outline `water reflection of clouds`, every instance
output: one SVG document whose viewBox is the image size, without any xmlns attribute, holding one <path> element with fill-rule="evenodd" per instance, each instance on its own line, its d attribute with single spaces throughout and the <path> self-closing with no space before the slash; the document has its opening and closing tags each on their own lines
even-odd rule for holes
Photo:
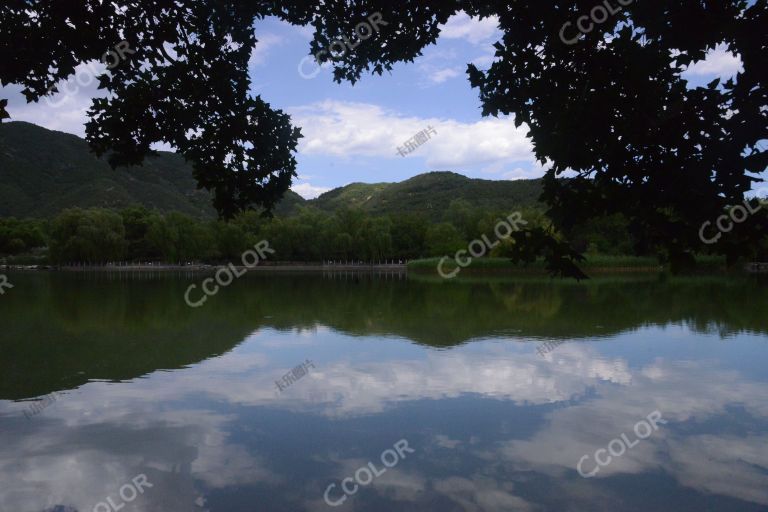
<svg viewBox="0 0 768 512">
<path fill-rule="evenodd" d="M 723 422 L 728 420 L 728 408 L 737 405 L 762 422 L 768 418 L 768 385 L 762 382 L 743 381 L 737 372 L 718 369 L 711 364 L 690 362 L 676 363 L 660 360 L 633 373 L 632 385 L 628 387 L 601 387 L 593 399 L 548 413 L 547 424 L 529 439 L 503 442 L 501 454 L 519 469 L 535 470 L 561 476 L 567 471 L 572 472 L 581 455 L 592 454 L 622 433 L 631 433 L 632 425 L 654 410 L 659 410 L 670 423 L 600 470 L 597 479 L 623 474 L 637 474 L 661 469 L 674 476 L 680 484 L 699 490 L 768 505 L 768 462 L 767 435 L 743 437 L 681 434 L 678 426 L 684 422 L 701 426 L 707 421 Z"/>
<path fill-rule="evenodd" d="M 96 505 L 111 496 L 119 506 L 118 489 L 138 474 L 145 474 L 152 487 L 136 500 L 123 508 L 123 512 L 158 512 L 162 510 L 203 511 L 195 504 L 204 498 L 196 489 L 190 470 L 190 463 L 201 457 L 197 447 L 203 445 L 200 427 L 166 428 L 155 425 L 140 429 L 133 426 L 125 428 L 111 423 L 93 425 L 78 429 L 71 429 L 48 419 L 45 427 L 35 427 L 34 435 L 13 436 L 12 443 L 0 442 L 0 511 L 36 512 L 51 509 L 58 505 L 67 506 L 80 512 L 91 512 Z M 195 420 L 205 424 L 206 416 L 195 416 Z"/>
<path fill-rule="evenodd" d="M 391 411 L 401 403 L 426 399 L 435 401 L 471 394 L 521 405 L 561 404 L 545 414 L 544 420 L 528 438 L 511 439 L 502 432 L 475 445 L 438 431 L 433 442 L 440 449 L 469 457 L 495 470 L 432 477 L 418 471 L 424 462 L 416 457 L 410 465 L 387 472 L 368 489 L 392 501 L 413 502 L 435 494 L 467 510 L 536 510 L 530 499 L 522 498 L 517 482 L 505 482 L 498 467 L 553 477 L 561 488 L 559 492 L 573 493 L 575 500 L 600 506 L 615 499 L 615 495 L 600 486 L 608 477 L 662 470 L 690 489 L 768 505 L 768 435 L 685 435 L 676 427 L 684 421 L 700 424 L 725 418 L 727 408 L 739 403 L 746 413 L 763 421 L 768 417 L 768 383 L 747 380 L 736 371 L 720 369 L 713 362 L 673 362 L 659 359 L 636 369 L 620 357 L 604 358 L 589 344 L 563 345 L 543 358 L 519 348 L 501 351 L 497 342 L 476 344 L 470 350 L 424 351 L 420 359 L 354 362 L 342 360 L 326 362 L 282 394 L 274 394 L 274 379 L 290 368 L 276 368 L 267 355 L 243 347 L 180 372 L 160 372 L 125 384 L 91 383 L 69 393 L 57 405 L 20 427 L 0 429 L 0 510 L 39 512 L 56 504 L 74 505 L 84 512 L 141 471 L 158 486 L 123 512 L 153 512 L 168 503 L 178 504 L 173 510 L 202 510 L 199 482 L 209 490 L 242 486 L 290 486 L 295 492 L 304 492 L 300 502 L 309 510 L 326 508 L 316 491 L 331 479 L 344 477 L 368 461 L 325 452 L 307 453 L 327 469 L 327 475 L 313 475 L 313 482 L 292 482 L 268 451 L 234 439 L 231 426 L 243 423 L 241 406 L 264 406 L 296 413 L 318 414 L 324 421 L 339 421 Z M 575 476 L 575 464 L 583 454 L 593 453 L 657 408 L 670 423 L 602 470 L 597 478 L 588 482 Z M 20 417 L 25 404 L 0 404 L 0 422 L 18 421 L 6 415 L 10 409 Z M 295 491 L 301 484 L 313 491 Z M 436 461 L 448 456 L 433 452 Z"/>
<path fill-rule="evenodd" d="M 206 361 L 187 371 L 159 372 L 147 378 L 135 380 L 126 386 L 109 384 L 108 392 L 93 383 L 84 386 L 56 407 L 66 421 L 84 422 L 112 420 L 130 421 L 128 414 L 149 406 L 146 397 L 151 396 L 154 402 L 176 402 L 195 397 L 206 397 L 210 400 L 249 406 L 274 406 L 303 411 L 308 404 L 315 404 L 324 415 L 335 417 L 379 413 L 400 402 L 427 399 L 435 400 L 473 394 L 513 401 L 519 404 L 545 404 L 571 400 L 581 396 L 601 381 L 626 386 L 633 378 L 626 362 L 620 358 L 605 359 L 585 347 L 563 347 L 543 358 L 535 355 L 512 352 L 505 356 L 495 348 L 486 352 L 469 351 L 434 352 L 419 360 L 396 360 L 381 362 L 361 362 L 341 361 L 319 364 L 297 383 L 278 395 L 273 381 L 291 369 L 271 366 L 266 355 L 239 348 L 220 357 Z M 89 416 L 73 413 L 73 407 Z M 47 414 L 57 414 L 53 408 Z"/>
<path fill-rule="evenodd" d="M 419 359 L 353 362 L 344 360 L 321 364 L 306 379 L 311 382 L 304 386 L 295 386 L 285 398 L 293 404 L 312 401 L 323 401 L 323 414 L 338 417 L 381 412 L 403 401 L 452 398 L 465 394 L 474 394 L 522 403 L 552 403 L 570 400 L 584 393 L 596 382 L 605 381 L 627 385 L 632 378 L 626 361 L 618 357 L 610 359 L 603 358 L 593 351 L 587 354 L 580 348 L 565 348 L 543 359 L 517 350 L 504 350 L 498 342 L 480 343 L 484 350 L 469 347 L 465 350 L 431 351 Z"/>
<path fill-rule="evenodd" d="M 663 467 L 677 478 L 681 484 L 704 492 L 734 497 L 746 501 L 768 505 L 768 439 L 768 435 L 749 435 L 745 437 L 702 435 L 668 440 L 669 456 Z"/>
<path fill-rule="evenodd" d="M 448 498 L 462 507 L 466 511 L 507 511 L 524 512 L 536 510 L 534 506 L 514 494 L 517 483 L 500 481 L 483 475 L 473 475 L 472 478 L 467 478 L 454 476 L 442 479 L 436 479 L 432 482 L 435 492 Z"/>
</svg>

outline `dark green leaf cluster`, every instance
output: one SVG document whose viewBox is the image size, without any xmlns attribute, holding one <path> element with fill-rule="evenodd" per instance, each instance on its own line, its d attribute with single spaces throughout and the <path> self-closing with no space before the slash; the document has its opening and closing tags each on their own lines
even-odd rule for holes
<svg viewBox="0 0 768 512">
<path fill-rule="evenodd" d="M 410 62 L 439 37 L 439 26 L 460 10 L 479 17 L 498 16 L 501 37 L 490 69 L 468 65 L 469 81 L 479 92 L 484 115 L 513 115 L 517 124 L 526 123 L 538 160 L 549 165 L 544 196 L 553 223 L 566 234 L 589 219 L 622 214 L 641 250 L 662 250 L 676 266 L 683 266 L 701 246 L 699 227 L 742 201 L 768 166 L 768 154 L 759 144 L 768 138 L 768 4 L 765 0 L 660 0 L 632 2 L 572 45 L 563 43 L 560 29 L 596 6 L 595 0 L 544 2 L 537 0 L 340 0 L 275 2 L 235 0 L 209 3 L 191 0 L 44 2 L 6 0 L 0 7 L 0 84 L 22 84 L 28 100 L 36 101 L 83 62 L 97 59 L 122 40 L 137 52 L 99 80 L 110 95 L 93 103 L 86 132 L 94 150 L 115 164 L 140 163 L 157 141 L 171 144 L 193 163 L 197 184 L 214 192 L 214 205 L 224 218 L 256 204 L 270 209 L 289 186 L 295 171 L 294 153 L 300 134 L 285 114 L 249 95 L 248 58 L 257 41 L 253 21 L 267 15 L 314 28 L 313 53 L 354 32 L 355 25 L 376 12 L 387 23 L 375 38 L 352 52 L 322 57 L 333 62 L 335 79 L 355 82 L 366 72 L 382 74 L 399 62 Z M 744 68 L 736 77 L 692 88 L 681 72 L 719 45 L 739 56 Z M 731 259 L 752 252 L 768 230 L 764 216 L 752 216 L 715 249 Z M 573 256 L 554 241 L 530 244 L 531 251 L 546 248 L 562 272 L 572 268 Z M 555 179 L 569 171 L 576 176 L 570 181 Z M 0 104 L 0 120 L 7 115 Z"/>
<path fill-rule="evenodd" d="M 124 60 L 99 77 L 99 87 L 110 94 L 92 101 L 86 133 L 96 155 L 106 154 L 112 166 L 142 163 L 155 143 L 168 143 L 191 163 L 199 186 L 213 192 L 213 204 L 224 218 L 255 204 L 270 209 L 289 187 L 296 167 L 294 154 L 301 131 L 291 125 L 289 116 L 249 93 L 248 61 L 257 38 L 252 27 L 255 19 L 273 14 L 298 23 L 306 20 L 306 8 L 297 7 L 288 11 L 264 2 L 134 1 L 33 2 L 10 0 L 0 5 L 0 85 L 20 83 L 29 102 L 55 92 L 57 83 L 72 76 L 80 63 L 100 60 L 119 43 L 131 49 Z M 5 117 L 1 104 L 0 118 Z"/>
<path fill-rule="evenodd" d="M 160 262 L 173 264 L 196 262 L 239 262 L 244 251 L 253 247 L 259 240 L 267 240 L 275 251 L 274 260 L 296 262 L 358 262 L 405 261 L 421 257 L 451 255 L 482 235 L 493 236 L 493 226 L 507 213 L 469 208 L 458 203 L 445 213 L 443 220 L 435 222 L 420 214 L 404 213 L 389 215 L 375 215 L 359 209 L 343 208 L 331 213 L 308 207 L 299 207 L 294 215 L 269 217 L 254 211 L 241 213 L 230 221 L 199 220 L 177 212 L 163 213 L 136 206 L 117 211 L 102 209 L 67 209 L 54 218 L 43 235 L 43 221 L 18 221 L 11 219 L 0 222 L 0 244 L 10 243 L 24 227 L 35 235 L 18 250 L 6 252 L 15 254 L 26 248 L 49 245 L 51 263 L 103 264 L 109 262 Z M 540 212 L 531 211 L 523 214 L 543 222 Z M 495 253 L 500 255 L 507 250 L 506 244 Z M 15 231 L 4 230 L 6 225 L 14 226 Z"/>
</svg>

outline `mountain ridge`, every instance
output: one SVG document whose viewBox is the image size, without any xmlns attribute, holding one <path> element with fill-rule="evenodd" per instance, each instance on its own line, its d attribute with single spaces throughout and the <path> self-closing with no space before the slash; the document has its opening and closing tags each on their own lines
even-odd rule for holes
<svg viewBox="0 0 768 512">
<path fill-rule="evenodd" d="M 209 192 L 197 189 L 190 165 L 180 155 L 162 151 L 147 159 L 142 166 L 111 168 L 106 161 L 92 154 L 86 141 L 75 135 L 47 129 L 27 122 L 16 121 L 0 124 L 0 216 L 31 217 L 50 217 L 69 207 L 99 207 L 117 209 L 137 204 L 162 211 L 178 211 L 197 218 L 214 218 L 215 214 Z M 472 206 L 499 210 L 523 207 L 537 207 L 542 185 L 540 180 L 495 181 L 472 178 L 450 171 L 434 171 L 421 174 L 400 182 L 363 183 L 357 182 L 333 189 L 314 199 L 305 199 L 289 190 L 276 208 L 275 214 L 286 216 L 297 212 L 300 207 L 312 207 L 332 213 L 342 208 L 359 208 L 375 215 L 413 213 L 439 220 L 454 199 L 463 199 Z"/>
</svg>

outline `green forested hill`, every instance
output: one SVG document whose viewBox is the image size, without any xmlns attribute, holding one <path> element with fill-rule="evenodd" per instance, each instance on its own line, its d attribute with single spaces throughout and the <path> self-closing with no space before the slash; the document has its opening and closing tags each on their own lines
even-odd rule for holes
<svg viewBox="0 0 768 512">
<path fill-rule="evenodd" d="M 308 204 L 327 212 L 332 212 L 344 207 L 368 209 L 372 198 L 377 196 L 392 185 L 391 183 L 378 183 L 374 184 L 358 183 L 351 184 L 337 188 L 323 194 L 316 199 L 307 201 Z"/>
<path fill-rule="evenodd" d="M 25 122 L 0 123 L 0 216 L 33 217 L 51 217 L 66 208 L 77 207 L 120 208 L 136 204 L 163 211 L 178 211 L 199 218 L 215 217 L 208 192 L 197 190 L 190 166 L 178 155 L 166 152 L 147 159 L 143 166 L 113 169 L 104 160 L 95 158 L 84 140 L 74 135 L 53 131 Z M 473 179 L 452 172 L 434 172 L 420 175 L 402 182 L 370 184 L 355 183 L 329 191 L 315 200 L 307 201 L 290 191 L 276 210 L 278 214 L 293 214 L 299 205 L 312 206 L 329 213 L 347 207 L 362 209 L 371 214 L 421 213 L 433 220 L 441 220 L 453 200 L 464 199 L 470 206 L 491 210 L 506 210 L 536 206 L 541 187 L 541 180 L 497 181 Z"/>
<path fill-rule="evenodd" d="M 452 172 L 432 172 L 419 175 L 399 183 L 362 184 L 356 183 L 333 190 L 308 203 L 326 211 L 333 211 L 344 205 L 359 207 L 372 214 L 420 213 L 433 220 L 441 220 L 452 201 L 459 199 L 466 201 L 470 206 L 493 211 L 536 207 L 542 190 L 541 180 L 495 181 L 469 178 Z"/>
<path fill-rule="evenodd" d="M 166 211 L 176 210 L 196 217 L 210 217 L 214 215 L 208 192 L 197 190 L 189 167 L 181 156 L 163 151 L 159 156 L 148 158 L 143 166 L 113 169 L 102 159 L 97 159 L 90 151 L 86 141 L 73 135 L 52 131 L 24 122 L 0 124 L 0 216 L 33 217 L 49 217 L 68 207 L 93 207 L 120 208 L 136 203 Z"/>
</svg>

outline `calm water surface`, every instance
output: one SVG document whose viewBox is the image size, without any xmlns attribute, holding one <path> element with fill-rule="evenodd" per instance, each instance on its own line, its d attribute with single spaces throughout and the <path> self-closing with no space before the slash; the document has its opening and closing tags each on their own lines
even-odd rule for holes
<svg viewBox="0 0 768 512">
<path fill-rule="evenodd" d="M 14 286 L 0 300 L 0 512 L 121 512 L 472 511 L 697 511 L 767 511 L 768 503 L 768 287 L 754 280 L 613 278 L 579 284 L 529 280 L 435 282 L 419 279 L 305 275 L 251 275 L 222 290 L 198 310 L 185 306 L 183 293 L 199 276 L 162 276 L 129 280 L 103 275 L 9 275 Z M 662 419 L 647 436 L 637 436 L 638 423 L 657 411 Z M 389 469 L 382 462 L 382 454 L 402 440 L 407 450 L 388 452 Z M 295 382 L 276 384 L 287 372 L 294 371 Z M 134 499 L 136 475 L 147 477 Z"/>
</svg>

